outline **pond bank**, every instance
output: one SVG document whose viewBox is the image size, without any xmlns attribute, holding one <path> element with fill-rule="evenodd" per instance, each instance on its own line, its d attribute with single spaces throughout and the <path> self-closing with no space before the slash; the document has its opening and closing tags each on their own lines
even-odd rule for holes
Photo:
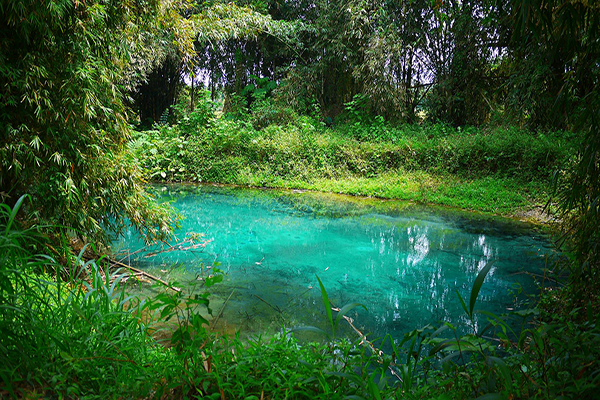
<svg viewBox="0 0 600 400">
<path fill-rule="evenodd" d="M 557 218 L 544 207 L 544 198 L 548 196 L 541 184 L 530 183 L 531 187 L 525 187 L 517 182 L 506 179 L 498 180 L 491 178 L 467 181 L 452 176 L 436 177 L 423 173 L 399 173 L 394 171 L 376 178 L 352 178 L 341 180 L 320 180 L 312 182 L 276 180 L 266 185 L 256 179 L 249 179 L 239 183 L 204 182 L 209 185 L 239 187 L 244 188 L 297 190 L 353 196 L 359 198 L 370 198 L 382 200 L 396 200 L 413 202 L 418 204 L 453 208 L 485 215 L 500 216 L 540 226 L 549 226 L 557 222 Z M 194 185 L 199 183 L 180 181 L 173 182 L 154 181 L 153 184 L 177 183 Z M 537 196 L 533 197 L 536 186 L 538 190 Z"/>
<path fill-rule="evenodd" d="M 160 126 L 155 130 L 136 133 L 129 144 L 150 182 L 209 182 L 247 186 L 298 189 L 413 201 L 418 203 L 449 206 L 471 211 L 511 217 L 537 223 L 545 223 L 551 221 L 536 210 L 550 198 L 552 177 L 575 155 L 573 140 L 560 133 L 537 133 L 511 128 L 471 128 L 462 130 L 432 125 L 413 125 L 390 128 L 385 137 L 365 139 L 342 127 L 324 128 L 308 120 L 282 126 L 273 125 L 257 131 L 244 123 L 217 118 L 206 126 Z"/>
</svg>

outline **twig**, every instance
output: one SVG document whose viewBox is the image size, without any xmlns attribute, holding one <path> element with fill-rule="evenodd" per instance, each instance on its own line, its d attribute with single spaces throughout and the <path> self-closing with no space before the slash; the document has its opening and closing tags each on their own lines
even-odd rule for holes
<svg viewBox="0 0 600 400">
<path fill-rule="evenodd" d="M 220 318 L 223 312 L 226 305 L 232 296 L 235 290 L 235 288 L 234 288 L 227 299 L 226 300 L 221 308 L 219 313 L 218 313 L 216 318 L 212 321 L 209 327 L 209 329 L 211 329 L 212 330 Z"/>
<path fill-rule="evenodd" d="M 360 336 L 361 340 L 361 344 L 366 343 L 377 357 L 379 362 L 382 363 L 382 358 L 384 354 L 383 352 L 375 347 L 359 329 L 355 327 L 353 323 L 353 319 L 343 314 L 342 316 L 354 331 Z M 388 368 L 393 376 L 394 376 L 402 382 L 403 380 L 393 368 L 391 363 Z M 331 307 L 332 311 L 340 312 L 341 310 L 336 307 Z"/>
<path fill-rule="evenodd" d="M 162 253 L 174 251 L 183 251 L 194 250 L 198 248 L 204 248 L 208 243 L 212 242 L 212 239 L 203 241 L 205 242 L 194 244 L 194 238 L 189 238 L 173 245 L 168 244 L 165 240 L 160 242 L 167 246 L 167 248 L 148 253 L 144 256 L 145 258 L 155 256 Z M 135 254 L 148 250 L 149 246 L 145 246 L 133 252 L 126 253 L 118 262 L 121 262 L 127 258 Z M 185 247 L 183 245 L 190 242 L 190 245 Z"/>
<path fill-rule="evenodd" d="M 254 296 L 266 304 L 274 310 L 278 312 L 278 313 L 282 313 L 282 310 L 276 305 L 274 306 L 269 303 L 263 299 L 259 296 L 255 294 L 254 295 Z"/>
<path fill-rule="evenodd" d="M 521 272 L 517 272 L 510 274 L 510 276 L 519 275 L 526 275 L 530 276 L 534 278 L 539 278 L 546 279 L 552 282 L 559 284 L 564 283 L 553 278 L 549 277 L 544 274 L 544 275 L 537 274 L 532 272 L 520 271 Z"/>
<path fill-rule="evenodd" d="M 213 240 L 207 240 L 201 243 L 194 244 L 190 244 L 189 246 L 184 247 L 183 245 L 187 243 L 192 243 L 194 242 L 190 239 L 171 246 L 166 249 L 164 249 L 149 253 L 143 257 L 152 257 L 164 253 L 174 251 L 185 251 L 194 250 L 200 248 L 205 248 L 207 244 Z"/>
</svg>

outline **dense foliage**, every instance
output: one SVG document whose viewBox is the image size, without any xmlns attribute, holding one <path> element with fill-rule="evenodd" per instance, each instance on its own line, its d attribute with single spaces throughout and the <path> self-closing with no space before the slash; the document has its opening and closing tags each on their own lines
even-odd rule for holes
<svg viewBox="0 0 600 400">
<path fill-rule="evenodd" d="M 247 9 L 217 5 L 191 18 L 184 18 L 182 12 L 191 6 L 185 2 L 124 0 L 116 2 L 63 0 L 46 4 L 37 1 L 11 0 L 0 5 L 0 186 L 0 194 L 11 203 L 27 192 L 34 198 L 32 212 L 39 221 L 67 227 L 90 239 L 101 241 L 105 240 L 104 229 L 119 230 L 127 217 L 148 240 L 165 239 L 174 223 L 169 208 L 157 206 L 145 191 L 140 170 L 125 147 L 131 133 L 126 105 L 126 89 L 138 88 L 175 55 L 184 65 L 190 60 L 196 35 L 208 38 L 242 37 L 269 28 L 270 19 Z"/>
<path fill-rule="evenodd" d="M 206 397 L 211 398 L 523 398 L 593 398 L 599 384 L 600 192 L 600 4 L 586 0 L 376 1 L 353 0 L 200 2 L 183 0 L 53 0 L 3 0 L 0 9 L 0 396 L 88 398 Z M 107 229 L 119 231 L 128 218 L 148 240 L 164 238 L 175 221 L 168 208 L 156 205 L 144 189 L 146 179 L 295 187 L 433 202 L 508 214 L 546 200 L 561 222 L 564 256 L 553 269 L 568 275 L 544 294 L 538 307 L 506 316 L 489 315 L 490 326 L 459 337 L 454 326 L 426 327 L 389 341 L 392 352 L 379 355 L 364 343 L 333 340 L 342 313 L 332 315 L 325 288 L 321 288 L 331 333 L 322 344 L 301 344 L 285 330 L 277 337 L 246 342 L 207 331 L 208 291 L 164 292 L 148 300 L 129 299 L 121 289 L 120 273 L 110 272 L 102 260 L 84 263 L 83 252 L 71 256 L 67 236 L 103 243 Z M 458 298 L 471 321 L 478 292 L 487 273 L 485 267 L 475 281 L 469 306 Z M 161 344 L 152 334 L 166 328 L 170 341 Z M 511 318 L 523 323 L 520 331 L 512 331 Z M 153 128 L 135 132 L 130 125 Z M 205 82 L 208 92 L 197 90 Z"/>
<path fill-rule="evenodd" d="M 552 71 L 535 71 L 532 76 L 544 82 L 543 90 L 547 103 L 541 105 L 540 112 L 553 113 L 546 118 L 554 124 L 569 124 L 586 135 L 578 153 L 578 163 L 563 176 L 557 178 L 557 191 L 561 214 L 565 221 L 563 228 L 568 247 L 575 258 L 569 266 L 571 285 L 567 292 L 572 296 L 572 305 L 581 311 L 592 306 L 584 304 L 592 298 L 597 309 L 600 280 L 600 232 L 597 228 L 600 223 L 600 122 L 597 117 L 600 104 L 600 5 L 596 2 L 562 2 L 539 0 L 522 6 L 519 11 L 530 16 L 517 30 L 517 38 L 526 38 L 524 52 L 531 52 L 530 48 L 539 49 L 532 54 L 543 58 Z"/>
<path fill-rule="evenodd" d="M 254 129 L 255 121 L 262 118 L 260 110 L 246 121 L 206 118 L 206 107 L 200 106 L 177 125 L 158 126 L 156 130 L 136 133 L 130 146 L 150 180 L 161 181 L 215 182 L 258 186 L 308 188 L 382 197 L 410 199 L 451 205 L 497 213 L 514 213 L 536 202 L 543 203 L 550 190 L 552 177 L 557 168 L 567 162 L 574 152 L 579 137 L 561 132 L 532 134 L 519 128 L 457 129 L 443 124 L 394 126 L 384 123 L 353 123 L 334 128 L 325 127 L 315 119 L 295 116 L 284 126 L 272 125 L 260 130 Z"/>
<path fill-rule="evenodd" d="M 43 5 L 37 1 L 15 1 L 0 4 L 0 84 L 2 88 L 0 106 L 0 190 L 3 196 L 15 201 L 24 193 L 30 193 L 34 200 L 34 211 L 41 220 L 74 228 L 95 240 L 103 238 L 103 227 L 113 223 L 122 224 L 122 218 L 114 218 L 124 212 L 149 238 L 164 237 L 170 223 L 168 213 L 155 206 L 144 190 L 139 169 L 129 154 L 123 150 L 129 135 L 129 127 L 121 86 L 130 55 L 137 48 L 136 35 L 155 30 L 160 22 L 160 2 L 124 1 L 119 3 L 60 1 Z"/>
</svg>

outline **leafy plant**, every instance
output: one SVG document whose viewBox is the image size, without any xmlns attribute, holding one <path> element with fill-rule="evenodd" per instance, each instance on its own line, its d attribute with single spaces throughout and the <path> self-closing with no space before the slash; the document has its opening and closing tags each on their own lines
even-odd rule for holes
<svg viewBox="0 0 600 400">
<path fill-rule="evenodd" d="M 43 243 L 34 226 L 23 230 L 17 224 L 17 214 L 24 201 L 23 196 L 11 210 L 4 203 L 0 209 L 1 282 L 0 289 L 0 328 L 3 333 L 0 338 L 0 376 L 4 390 L 13 397 L 21 397 L 30 392 L 55 393 L 70 397 L 111 396 L 122 390 L 122 385 L 129 385 L 130 393 L 146 394 L 150 387 L 143 381 L 147 378 L 146 371 L 140 367 L 152 359 L 152 351 L 144 331 L 144 325 L 134 314 L 140 315 L 144 310 L 144 304 L 126 296 L 123 291 L 118 290 L 119 276 L 102 268 L 95 262 L 84 262 L 82 256 L 84 249 L 75 260 L 76 265 L 89 271 L 88 282 L 82 282 L 72 274 L 70 281 L 62 282 L 61 267 L 53 259 L 34 252 L 43 250 Z M 42 272 L 49 271 L 57 275 L 52 276 Z"/>
<path fill-rule="evenodd" d="M 0 13 L 2 46 L 5 57 L 0 58 L 0 84 L 5 87 L 0 104 L 0 169 L 0 192 L 15 200 L 25 193 L 29 193 L 33 200 L 29 216 L 34 217 L 42 224 L 66 226 L 96 241 L 106 240 L 103 229 L 107 224 L 118 230 L 123 226 L 125 215 L 149 240 L 164 238 L 173 222 L 168 210 L 158 207 L 145 191 L 139 169 L 125 147 L 130 133 L 123 93 L 123 87 L 132 55 L 141 46 L 138 37 L 163 33 L 161 26 L 180 27 L 181 19 L 175 17 L 170 6 L 163 7 L 157 2 L 142 3 L 135 1 L 123 0 L 110 7 L 67 0 L 60 0 L 48 7 L 36 1 L 11 1 L 3 5 Z"/>
<path fill-rule="evenodd" d="M 210 93 L 208 90 L 201 90 L 196 93 L 197 97 L 196 103 L 194 105 L 193 110 L 189 111 L 189 107 L 187 103 L 187 99 L 181 99 L 174 107 L 178 115 L 177 124 L 182 136 L 187 137 L 199 134 L 203 130 L 209 128 L 213 123 L 215 119 L 215 111 L 217 107 L 217 103 L 212 101 Z"/>
<path fill-rule="evenodd" d="M 305 327 L 300 327 L 292 329 L 292 332 L 297 331 L 313 331 L 325 335 L 331 342 L 335 341 L 337 332 L 338 332 L 340 321 L 346 317 L 346 314 L 356 307 L 363 307 L 366 311 L 366 307 L 362 304 L 358 303 L 350 303 L 339 309 L 334 308 L 330 302 L 329 297 L 323 284 L 319 277 L 317 276 L 321 292 L 322 300 L 325 310 L 327 321 L 331 330 L 331 334 L 319 328 L 311 326 Z M 332 310 L 336 311 L 335 319 L 334 320 Z"/>
</svg>

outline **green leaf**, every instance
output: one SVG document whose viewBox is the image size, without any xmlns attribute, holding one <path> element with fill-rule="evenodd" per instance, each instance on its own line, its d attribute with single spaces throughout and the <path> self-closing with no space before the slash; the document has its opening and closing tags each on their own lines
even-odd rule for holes
<svg viewBox="0 0 600 400">
<path fill-rule="evenodd" d="M 450 362 L 451 360 L 460 356 L 462 356 L 463 353 L 466 353 L 470 351 L 459 351 L 457 350 L 452 352 L 439 361 L 441 362 L 439 363 L 445 364 Z"/>
<path fill-rule="evenodd" d="M 485 278 L 488 273 L 493 265 L 493 263 L 489 262 L 491 263 L 487 263 L 485 267 L 481 269 L 481 270 L 477 276 L 472 288 L 470 300 L 469 311 L 469 315 L 472 319 L 473 311 L 475 305 L 477 297 L 482 286 Z"/>
<path fill-rule="evenodd" d="M 12 210 L 9 217 L 8 222 L 7 220 L 5 231 L 7 235 L 10 231 L 11 227 L 22 204 L 24 202 L 25 198 L 30 197 L 27 195 L 22 195 L 17 201 Z"/>
<path fill-rule="evenodd" d="M 223 281 L 223 275 L 221 274 L 216 274 L 206 278 L 204 281 L 204 283 L 207 288 L 212 286 Z"/>
<path fill-rule="evenodd" d="M 502 377 L 504 378 L 505 384 L 509 387 L 513 386 L 512 385 L 512 377 L 509 369 L 505 362 L 501 359 L 497 357 L 489 356 L 488 355 L 487 360 L 488 362 L 491 366 L 496 365 L 498 368 Z"/>
<path fill-rule="evenodd" d="M 441 350 L 445 348 L 456 344 L 456 339 L 447 339 L 442 341 L 441 341 L 435 346 L 431 349 L 429 354 L 430 356 L 434 355 Z"/>
<path fill-rule="evenodd" d="M 469 312 L 464 301 L 464 300 L 456 288 L 455 290 L 457 295 L 463 308 L 463 309 L 468 316 L 469 314 Z"/>
<path fill-rule="evenodd" d="M 12 398 L 17 398 L 12 386 L 11 381 L 6 374 L 2 371 L 0 371 L 0 380 L 5 383 L 4 384 L 5 390 L 7 390 Z"/>
<path fill-rule="evenodd" d="M 316 276 L 320 286 L 322 297 L 326 312 L 330 325 L 334 331 L 333 333 L 335 336 L 335 327 L 332 315 L 331 306 L 327 293 L 322 282 L 318 276 Z"/>
<path fill-rule="evenodd" d="M 446 325 L 444 325 L 442 326 L 436 330 L 431 334 L 431 338 L 435 338 L 436 337 L 441 333 L 450 328 Z M 459 297 L 460 299 L 460 296 Z M 463 302 L 464 304 L 464 301 Z"/>
<path fill-rule="evenodd" d="M 373 378 L 372 378 L 368 380 L 368 386 L 370 393 L 374 399 L 379 400 L 381 400 L 381 395 L 380 390 L 374 381 L 374 375 Z"/>
</svg>

